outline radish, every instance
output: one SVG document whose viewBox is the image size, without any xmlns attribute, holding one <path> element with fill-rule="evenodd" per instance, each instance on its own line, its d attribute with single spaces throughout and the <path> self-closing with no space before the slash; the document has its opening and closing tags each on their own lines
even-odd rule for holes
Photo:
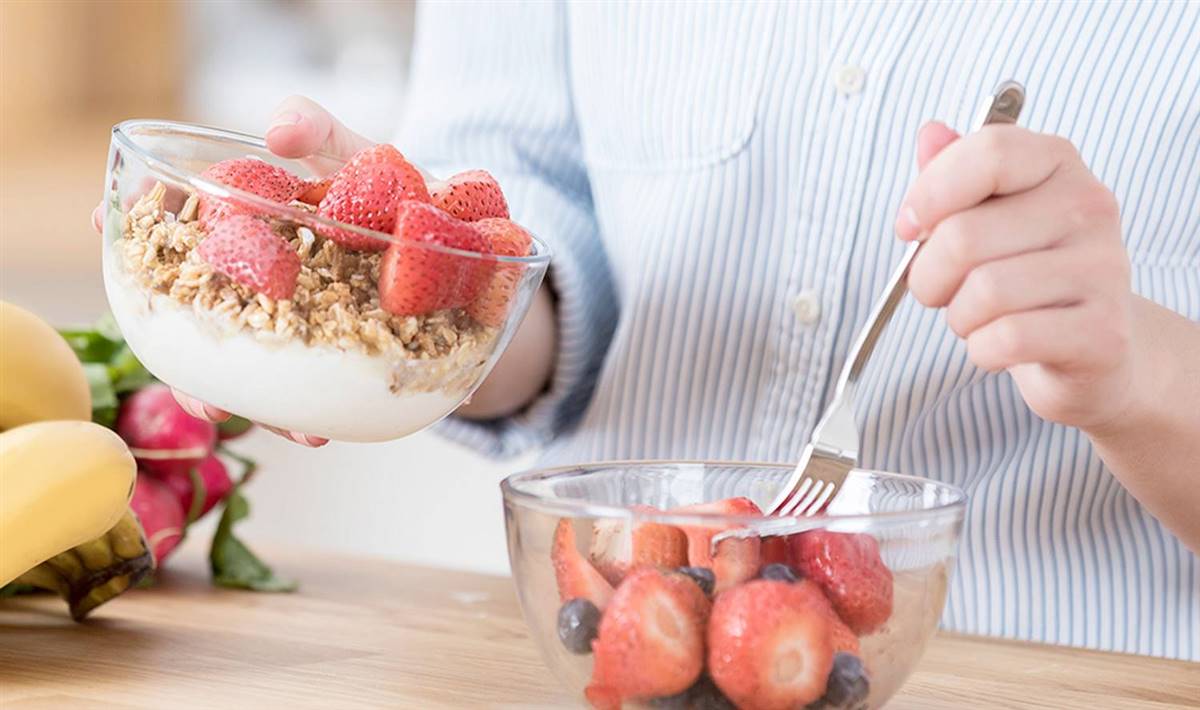
<svg viewBox="0 0 1200 710">
<path fill-rule="evenodd" d="M 116 425 L 117 432 L 131 448 L 141 467 L 151 473 L 166 475 L 176 471 L 186 477 L 189 469 L 197 465 L 211 454 L 216 441 L 216 428 L 214 424 L 191 416 L 176 402 L 167 386 L 155 383 L 136 392 L 122 402 Z"/>
<path fill-rule="evenodd" d="M 130 506 L 139 519 L 157 564 L 161 565 L 165 559 L 175 548 L 183 538 L 186 514 L 177 497 L 171 490 L 144 472 L 139 472 Z"/>
</svg>

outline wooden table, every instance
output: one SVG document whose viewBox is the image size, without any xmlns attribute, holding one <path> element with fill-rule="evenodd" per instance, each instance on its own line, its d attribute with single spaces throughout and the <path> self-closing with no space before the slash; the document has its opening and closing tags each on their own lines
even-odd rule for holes
<svg viewBox="0 0 1200 710">
<path fill-rule="evenodd" d="M 524 626 L 509 578 L 413 567 L 384 561 L 274 551 L 268 557 L 281 570 L 303 580 L 299 594 L 271 595 L 212 589 L 199 557 L 176 559 L 156 589 L 135 591 L 109 604 L 82 626 L 68 621 L 61 601 L 51 598 L 25 598 L 0 601 L 0 706 L 7 709 L 78 708 L 117 710 L 203 707 L 208 708 L 550 708 L 576 705 L 547 672 Z M 955 708 L 1200 708 L 1200 664 L 944 635 L 933 640 L 918 670 L 888 708 L 933 710 Z"/>
</svg>

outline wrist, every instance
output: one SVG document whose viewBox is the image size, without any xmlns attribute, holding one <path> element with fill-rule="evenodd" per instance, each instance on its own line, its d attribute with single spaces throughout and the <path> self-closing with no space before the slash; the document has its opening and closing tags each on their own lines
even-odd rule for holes
<svg viewBox="0 0 1200 710">
<path fill-rule="evenodd" d="M 1132 339 L 1130 345 L 1130 382 L 1124 403 L 1116 409 L 1114 414 L 1093 425 L 1082 427 L 1083 432 L 1094 442 L 1118 442 L 1169 426 L 1169 415 L 1178 394 L 1176 385 L 1182 365 L 1178 356 L 1181 349 L 1172 346 L 1172 335 L 1163 331 L 1163 311 L 1174 317 L 1158 304 L 1131 293 Z"/>
</svg>

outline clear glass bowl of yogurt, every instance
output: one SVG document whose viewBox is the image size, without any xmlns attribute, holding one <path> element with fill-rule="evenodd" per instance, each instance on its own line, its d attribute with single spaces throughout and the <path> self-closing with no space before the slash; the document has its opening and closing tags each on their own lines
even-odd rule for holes
<svg viewBox="0 0 1200 710">
<path fill-rule="evenodd" d="M 408 238 L 326 218 L 306 189 L 325 189 L 349 156 L 316 155 L 298 162 L 271 155 L 260 137 L 181 123 L 139 120 L 120 123 L 113 130 L 105 182 L 103 272 L 110 308 L 132 351 L 156 377 L 191 396 L 267 425 L 343 441 L 383 441 L 407 435 L 442 419 L 465 400 L 488 374 L 524 316 L 551 258 L 545 244 L 522 230 L 528 246 L 523 255 L 507 256 L 470 241 L 471 249 L 431 238 Z M 270 199 L 211 178 L 211 166 L 231 164 L 274 175 L 301 187 L 280 199 Z M 459 232 L 476 233 L 456 222 Z"/>
<path fill-rule="evenodd" d="M 791 466 L 740 463 L 647 461 L 591 464 L 515 474 L 502 483 L 510 561 L 524 617 L 548 667 L 586 705 L 599 708 L 879 708 L 893 696 L 914 669 L 942 614 L 963 518 L 966 495 L 958 488 L 923 479 L 871 471 L 853 471 L 838 496 L 821 516 L 780 521 L 760 514 L 793 470 Z"/>
</svg>

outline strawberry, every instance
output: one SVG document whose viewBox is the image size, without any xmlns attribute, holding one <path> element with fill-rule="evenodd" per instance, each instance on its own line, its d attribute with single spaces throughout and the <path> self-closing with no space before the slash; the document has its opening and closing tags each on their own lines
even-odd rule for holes
<svg viewBox="0 0 1200 710">
<path fill-rule="evenodd" d="M 893 600 L 893 579 L 891 571 L 885 566 L 880 556 L 878 544 L 874 537 L 865 534 L 837 533 L 820 529 L 792 536 L 792 562 L 805 576 L 820 585 L 841 618 L 852 631 L 859 635 L 869 634 L 883 624 L 891 616 Z"/>
<path fill-rule="evenodd" d="M 188 470 L 197 465 L 211 454 L 216 441 L 216 428 L 212 423 L 191 416 L 178 404 L 167 385 L 152 384 L 138 390 L 122 401 L 115 426 L 120 437 L 132 448 L 141 468 L 151 473 L 159 475 L 181 474 L 186 476 Z"/>
<path fill-rule="evenodd" d="M 497 182 L 492 175 L 482 170 L 471 170 L 453 176 L 443 182 L 435 183 L 430 186 L 430 197 L 434 205 L 456 218 L 466 221 L 475 221 L 487 218 L 509 218 L 509 212 L 506 200 Z"/>
<path fill-rule="evenodd" d="M 182 540 L 186 524 L 185 510 L 171 490 L 144 472 L 138 472 L 130 506 L 140 522 L 150 548 L 157 564 L 161 564 Z"/>
<path fill-rule="evenodd" d="M 613 588 L 584 557 L 577 548 L 574 527 L 570 519 L 560 519 L 556 527 L 551 550 L 551 556 L 561 601 L 565 602 L 580 598 L 589 600 L 599 609 L 603 610 L 613 595 Z"/>
<path fill-rule="evenodd" d="M 770 564 L 790 564 L 790 554 L 788 541 L 786 536 L 772 536 L 761 538 L 761 562 L 764 567 Z"/>
<path fill-rule="evenodd" d="M 317 206 L 326 195 L 333 180 L 333 176 L 331 175 L 324 178 L 318 179 L 311 179 L 304 182 L 299 195 L 295 198 L 309 205 Z"/>
<path fill-rule="evenodd" d="M 255 158 L 236 158 L 214 163 L 201 173 L 202 178 L 253 194 L 284 205 L 296 198 L 305 188 L 305 181 L 285 169 Z M 199 222 L 207 229 L 212 229 L 217 221 L 236 214 L 253 214 L 258 211 L 250 205 L 233 197 L 222 198 L 206 195 L 201 198 L 198 213 Z"/>
<path fill-rule="evenodd" d="M 418 169 L 407 161 L 400 152 L 391 145 L 379 144 L 358 152 L 333 177 L 326 193 L 319 203 L 317 214 L 321 217 L 388 234 L 392 233 L 397 223 L 397 209 L 402 201 L 411 200 L 428 203 L 430 199 L 424 180 Z M 333 229 L 325 235 L 346 249 L 368 251 L 382 251 L 388 247 L 388 240 L 367 236 L 350 231 Z"/>
<path fill-rule="evenodd" d="M 497 327 L 503 325 L 525 267 L 518 264 L 498 263 L 490 281 L 466 308 L 468 315 L 483 326 Z M 491 253 L 502 256 L 517 257 L 529 256 L 532 244 L 532 237 L 525 229 L 507 219 L 499 218 L 485 218 L 473 224 L 487 239 Z"/>
<path fill-rule="evenodd" d="M 232 483 L 225 466 L 216 455 L 210 455 L 194 468 L 188 471 L 173 470 L 165 474 L 150 474 L 173 492 L 180 503 L 189 522 L 199 519 L 218 504 L 232 490 Z M 197 508 L 193 509 L 195 502 L 195 486 L 191 473 L 194 469 L 203 487 L 204 495 Z"/>
<path fill-rule="evenodd" d="M 704 665 L 704 625 L 709 609 L 709 602 L 696 584 L 683 575 L 665 574 L 654 568 L 642 568 L 629 574 L 613 596 L 602 618 L 597 639 L 593 643 L 594 663 L 592 681 L 587 691 L 587 697 L 612 707 L 612 700 L 638 700 L 673 695 L 689 688 L 699 677 Z"/>
<path fill-rule="evenodd" d="M 246 215 L 236 215 L 218 221 L 198 247 L 199 255 L 219 273 L 244 286 L 276 300 L 290 299 L 294 293 L 301 266 L 300 258 L 287 242 L 273 231 L 265 221 Z"/>
<path fill-rule="evenodd" d="M 389 312 L 399 315 L 418 315 L 438 310 L 464 306 L 477 296 L 492 274 L 495 264 L 494 260 L 449 253 L 425 246 L 432 245 L 487 254 L 486 238 L 472 224 L 455 219 L 429 204 L 415 201 L 404 201 L 398 210 L 395 233 L 399 240 L 389 245 L 382 259 L 379 281 L 381 307 Z"/>
<path fill-rule="evenodd" d="M 794 583 L 772 580 L 755 580 L 725 592 L 714 602 L 707 634 L 709 673 L 720 690 L 739 707 L 757 710 L 785 710 L 802 707 L 822 697 L 834 661 L 829 622 L 823 607 L 824 602 L 819 587 L 805 580 Z"/>
<path fill-rule="evenodd" d="M 834 653 L 845 652 L 855 655 L 860 654 L 860 645 L 858 637 L 840 618 L 827 597 L 823 593 L 813 599 L 813 607 L 821 610 L 829 621 L 831 640 Z M 814 581 L 809 584 L 819 587 Z"/>
<path fill-rule="evenodd" d="M 687 537 L 680 529 L 669 525 L 646 522 L 634 524 L 631 535 L 626 521 L 618 519 L 598 519 L 593 524 L 589 557 L 593 564 L 611 584 L 616 585 L 632 570 L 645 566 L 675 568 L 687 564 Z M 636 508 L 653 509 L 647 506 L 637 506 Z"/>
<path fill-rule="evenodd" d="M 719 593 L 756 576 L 761 566 L 761 542 L 759 538 L 727 538 L 718 543 L 715 554 L 712 549 L 712 538 L 718 533 L 731 528 L 718 523 L 710 525 L 688 526 L 683 528 L 688 538 L 688 565 L 711 568 L 716 576 L 715 592 Z M 761 515 L 761 509 L 747 498 L 732 498 L 723 500 L 678 508 L 671 512 L 714 514 L 746 516 Z"/>
</svg>

